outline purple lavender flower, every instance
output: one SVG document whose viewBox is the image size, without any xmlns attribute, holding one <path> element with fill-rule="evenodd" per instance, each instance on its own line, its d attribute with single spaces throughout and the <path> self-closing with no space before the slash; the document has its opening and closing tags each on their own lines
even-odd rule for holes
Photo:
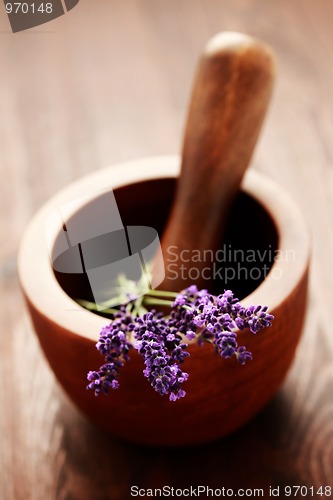
<svg viewBox="0 0 333 500">
<path fill-rule="evenodd" d="M 198 290 L 199 289 L 195 285 L 191 285 L 179 293 L 176 297 L 171 307 L 183 306 L 186 305 L 190 306 L 194 304 L 198 299 L 204 298 L 207 294 L 208 293 L 206 289 Z"/>
<path fill-rule="evenodd" d="M 236 356 L 240 364 L 244 365 L 248 360 L 252 360 L 252 354 L 248 351 L 246 350 L 245 346 L 241 346 L 237 348 Z"/>
<path fill-rule="evenodd" d="M 216 305 L 220 308 L 221 312 L 228 313 L 234 317 L 242 307 L 238 299 L 239 298 L 235 298 L 234 293 L 230 290 L 225 290 L 223 294 L 218 295 L 216 298 Z"/>
<path fill-rule="evenodd" d="M 109 389 L 116 389 L 120 386 L 117 379 L 119 375 L 119 368 L 123 366 L 123 363 L 118 360 L 114 362 L 102 365 L 98 371 L 89 371 L 87 378 L 90 383 L 87 385 L 87 389 L 93 389 L 95 392 L 95 396 L 98 396 L 101 392 L 108 395 Z"/>
<path fill-rule="evenodd" d="M 195 286 L 191 286 L 178 294 L 173 304 L 175 311 L 171 316 L 174 321 L 174 325 L 191 340 L 197 337 L 197 342 L 201 345 L 205 342 L 212 342 L 215 346 L 216 350 L 222 357 L 229 358 L 234 355 L 242 365 L 253 357 L 245 347 L 238 347 L 237 340 L 237 334 L 232 330 L 238 328 L 242 330 L 249 328 L 252 333 L 256 333 L 263 328 L 271 325 L 274 318 L 273 315 L 267 313 L 267 307 L 255 306 L 244 308 L 231 290 L 225 290 L 223 294 L 218 295 L 217 297 L 210 294 L 206 290 L 198 291 Z M 185 320 L 189 317 L 189 322 Z"/>
<path fill-rule="evenodd" d="M 135 347 L 143 358 L 145 367 L 143 373 L 155 390 L 160 394 L 169 396 L 170 402 L 180 399 L 186 395 L 182 385 L 190 376 L 179 367 L 189 355 L 187 351 L 188 344 L 184 342 L 184 338 L 197 341 L 199 345 L 209 342 L 214 345 L 216 353 L 227 360 L 234 356 L 242 366 L 252 358 L 252 354 L 243 346 L 238 346 L 236 329 L 243 330 L 247 328 L 254 334 L 263 328 L 271 326 L 274 317 L 267 312 L 267 306 L 255 306 L 243 307 L 231 290 L 225 290 L 223 294 L 216 296 L 209 294 L 207 290 L 199 290 L 194 284 L 178 294 L 171 306 L 170 315 L 166 316 L 153 310 L 140 317 L 127 311 L 137 311 L 134 298 L 132 304 L 120 308 L 119 312 L 113 315 L 111 323 L 102 328 L 96 347 L 105 358 L 105 362 L 98 371 L 90 371 L 87 376 L 89 383 L 86 388 L 94 390 L 97 395 L 119 387 L 118 381 L 120 370 L 129 359 L 129 351 L 133 346 L 129 339 L 132 333 L 136 341 Z"/>
<path fill-rule="evenodd" d="M 150 382 L 153 388 L 161 395 L 169 395 L 170 401 L 175 401 L 185 396 L 185 392 L 180 385 L 188 379 L 188 374 L 181 370 L 178 363 L 182 363 L 189 354 L 186 350 L 187 344 L 181 342 L 182 337 L 177 333 L 177 329 L 169 325 L 168 321 L 162 316 L 153 312 L 145 313 L 142 318 L 138 318 L 134 332 L 137 339 L 136 347 L 138 351 L 143 357 L 145 366 L 144 375 Z"/>
<path fill-rule="evenodd" d="M 223 358 L 227 359 L 231 357 L 236 354 L 238 345 L 237 342 L 237 336 L 235 332 L 223 331 L 225 332 L 218 333 L 215 337 L 214 343 L 216 348 L 216 352 L 222 356 Z"/>
<path fill-rule="evenodd" d="M 89 383 L 86 388 L 95 390 L 95 395 L 102 393 L 107 394 L 110 389 L 117 389 L 119 386 L 118 378 L 120 373 L 119 369 L 124 365 L 124 362 L 129 360 L 129 351 L 133 346 L 127 339 L 128 333 L 132 331 L 134 327 L 134 320 L 123 306 L 114 317 L 113 321 L 108 325 L 102 328 L 99 340 L 95 346 L 105 358 L 106 363 L 100 367 L 99 371 L 90 371 L 87 376 Z"/>
<path fill-rule="evenodd" d="M 102 355 L 106 356 L 106 361 L 111 361 L 116 358 L 122 358 L 127 362 L 129 358 L 129 351 L 132 347 L 132 345 L 127 339 L 128 332 L 132 331 L 134 327 L 134 320 L 131 315 L 124 310 L 120 310 L 120 311 L 109 325 L 103 327 L 101 331 L 99 340 L 96 345 L 96 347 Z"/>
<path fill-rule="evenodd" d="M 275 317 L 267 312 L 268 307 L 266 306 L 263 307 L 259 305 L 257 306 L 252 305 L 247 308 L 241 308 L 239 309 L 235 318 L 235 323 L 237 327 L 241 330 L 248 328 L 254 334 L 266 327 L 270 327 Z"/>
<path fill-rule="evenodd" d="M 191 330 L 187 330 L 186 335 L 187 339 L 189 340 L 193 340 L 196 336 L 195 332 Z"/>
</svg>

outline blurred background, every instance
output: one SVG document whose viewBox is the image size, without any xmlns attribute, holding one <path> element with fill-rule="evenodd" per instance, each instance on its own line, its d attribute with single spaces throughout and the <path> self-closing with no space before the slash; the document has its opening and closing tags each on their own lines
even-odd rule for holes
<svg viewBox="0 0 333 500">
<path fill-rule="evenodd" d="M 202 484 L 217 487 L 267 488 L 271 485 L 332 485 L 333 455 L 333 309 L 332 305 L 333 203 L 333 4 L 331 0 L 168 0 L 82 0 L 72 11 L 52 22 L 24 32 L 12 34 L 5 10 L 0 4 L 0 286 L 1 290 L 0 317 L 0 500 L 41 499 L 129 499 L 129 485 L 136 484 L 146 488 L 168 484 L 179 487 Z M 16 254 L 20 238 L 33 213 L 52 195 L 71 181 L 89 172 L 120 161 L 157 154 L 177 153 L 180 149 L 184 121 L 196 64 L 205 42 L 220 30 L 241 31 L 262 39 L 272 46 L 278 61 L 278 77 L 272 104 L 252 165 L 282 184 L 302 207 L 313 233 L 313 255 L 309 310 L 303 338 L 293 367 L 281 391 L 262 413 L 236 434 L 213 444 L 178 451 L 145 448 L 120 442 L 92 426 L 72 405 L 57 384 L 42 355 L 25 312 L 16 277 Z M 141 431 L 133 428 L 128 435 Z"/>
</svg>

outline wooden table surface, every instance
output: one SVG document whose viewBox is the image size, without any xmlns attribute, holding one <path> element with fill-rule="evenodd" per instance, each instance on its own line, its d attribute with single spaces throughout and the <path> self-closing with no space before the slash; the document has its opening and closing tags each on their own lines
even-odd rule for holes
<svg viewBox="0 0 333 500">
<path fill-rule="evenodd" d="M 333 483 L 333 268 L 332 263 L 333 241 L 333 4 L 332 0 L 97 0 L 82 0 L 70 13 L 42 27 L 13 35 L 1 3 L 0 8 L 0 228 L 0 283 L 1 291 L 0 314 L 0 500 L 59 499 L 98 500 L 130 498 L 130 485 L 139 485 L 144 488 L 171 485 L 176 487 L 203 484 L 213 487 L 264 488 L 268 499 L 268 486 L 303 485 L 317 487 Z M 21 235 L 32 214 L 55 192 L 76 178 L 108 164 L 143 156 L 179 152 L 182 129 L 196 60 L 206 40 L 219 30 L 236 30 L 255 35 L 271 44 L 277 54 L 279 71 L 273 103 L 252 165 L 275 179 L 288 190 L 301 207 L 311 227 L 313 236 L 313 258 L 308 315 L 301 344 L 292 368 L 280 392 L 262 413 L 244 428 L 228 438 L 212 444 L 189 449 L 171 450 L 149 449 L 120 442 L 94 427 L 78 412 L 60 389 L 42 355 L 25 311 L 16 276 L 16 253 Z"/>
</svg>

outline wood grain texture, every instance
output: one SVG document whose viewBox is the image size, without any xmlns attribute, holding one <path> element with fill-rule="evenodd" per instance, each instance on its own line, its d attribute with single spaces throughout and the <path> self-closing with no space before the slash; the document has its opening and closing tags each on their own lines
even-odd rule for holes
<svg viewBox="0 0 333 500">
<path fill-rule="evenodd" d="M 333 5 L 331 0 L 282 0 L 275 2 L 264 0 L 182 0 L 156 0 L 98 1 L 81 0 L 78 6 L 65 16 L 43 27 L 12 36 L 1 4 L 0 9 L 0 176 L 0 279 L 1 293 L 0 336 L 0 366 L 2 385 L 0 396 L 0 500 L 81 499 L 128 499 L 130 483 L 153 488 L 165 484 L 207 484 L 211 486 L 262 487 L 291 484 L 318 485 L 332 483 L 333 457 L 333 352 L 332 321 L 333 177 L 332 114 L 333 104 L 332 27 Z M 231 437 L 213 444 L 174 452 L 128 445 L 114 440 L 88 423 L 63 396 L 42 356 L 25 314 L 15 272 L 15 255 L 21 233 L 33 213 L 50 195 L 80 175 L 114 162 L 147 155 L 178 151 L 187 101 L 197 57 L 207 38 L 223 29 L 247 32 L 270 43 L 278 56 L 278 79 L 273 103 L 254 162 L 255 167 L 266 172 L 287 188 L 301 206 L 311 225 L 314 249 L 308 319 L 296 360 L 283 388 L 271 404 L 246 427 Z"/>
</svg>

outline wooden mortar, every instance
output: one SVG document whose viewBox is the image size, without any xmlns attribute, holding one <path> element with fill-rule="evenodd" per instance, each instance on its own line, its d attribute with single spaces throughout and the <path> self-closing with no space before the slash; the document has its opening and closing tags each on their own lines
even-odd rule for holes
<svg viewBox="0 0 333 500">
<path fill-rule="evenodd" d="M 245 332 L 239 332 L 239 343 L 246 346 L 253 354 L 253 360 L 242 367 L 233 359 L 225 360 L 215 355 L 210 344 L 200 348 L 196 343 L 189 346 L 190 357 L 183 364 L 190 377 L 184 386 L 188 396 L 174 403 L 156 393 L 142 374 L 143 366 L 142 357 L 135 351 L 122 371 L 119 389 L 106 396 L 97 397 L 85 388 L 87 371 L 100 367 L 101 357 L 95 347 L 101 329 L 108 321 L 78 306 L 62 287 L 53 271 L 45 235 L 45 223 L 52 211 L 73 200 L 82 199 L 76 210 L 86 204 L 84 196 L 95 192 L 97 197 L 108 188 L 113 189 L 119 199 L 120 209 L 130 214 L 124 224 L 153 224 L 166 214 L 171 202 L 175 180 L 179 172 L 179 159 L 174 157 L 158 157 L 135 161 L 98 171 L 72 184 L 59 193 L 40 209 L 27 228 L 20 246 L 18 266 L 20 282 L 39 341 L 52 370 L 65 391 L 78 408 L 98 425 L 122 438 L 146 444 L 174 446 L 201 443 L 221 437 L 237 429 L 257 413 L 274 395 L 279 388 L 292 362 L 305 316 L 310 248 L 308 229 L 297 206 L 281 187 L 257 172 L 247 172 L 242 183 L 242 190 L 267 217 L 268 221 L 261 229 L 263 235 L 276 231 L 281 259 L 275 261 L 267 278 L 241 302 L 245 305 L 253 304 L 267 304 L 275 317 L 274 325 L 268 330 L 255 335 Z M 54 244 L 63 227 L 55 222 L 49 229 L 50 242 Z M 287 251 L 292 251 L 293 259 L 287 259 Z"/>
</svg>

